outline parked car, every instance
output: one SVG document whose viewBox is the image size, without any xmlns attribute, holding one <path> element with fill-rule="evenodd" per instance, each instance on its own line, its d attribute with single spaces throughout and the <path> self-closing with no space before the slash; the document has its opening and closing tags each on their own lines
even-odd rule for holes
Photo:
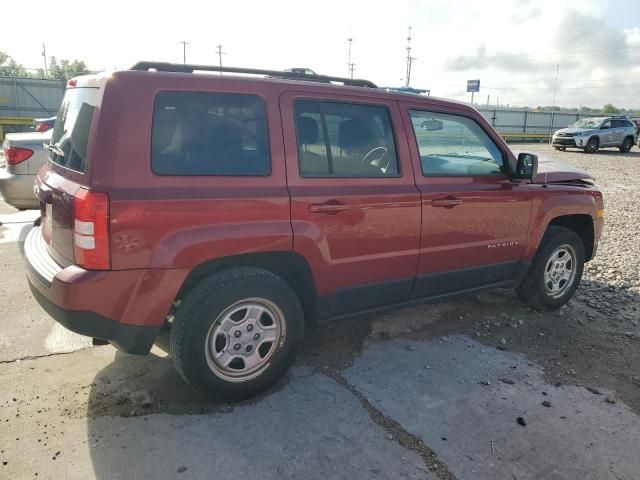
<svg viewBox="0 0 640 480">
<path fill-rule="evenodd" d="M 583 150 L 587 153 L 594 153 L 601 147 L 617 147 L 623 153 L 629 152 L 637 140 L 638 134 L 635 124 L 626 116 L 605 116 L 580 119 L 568 127 L 555 132 L 552 137 L 552 144 L 556 150 L 564 150 L 568 148 L 578 148 Z"/>
<path fill-rule="evenodd" d="M 271 71 L 241 69 L 244 76 L 191 73 L 210 67 L 143 62 L 126 71 L 79 77 L 69 82 L 51 140 L 50 159 L 35 181 L 43 215 L 25 240 L 26 273 L 36 300 L 61 324 L 78 333 L 107 340 L 126 353 L 147 354 L 162 327 L 170 328 L 170 346 L 175 366 L 188 384 L 218 400 L 240 400 L 272 386 L 293 362 L 307 328 L 318 321 L 396 305 L 404 305 L 490 287 L 514 287 L 523 303 L 540 310 L 556 310 L 571 298 L 580 282 L 584 264 L 595 256 L 603 221 L 603 197 L 587 173 L 557 162 L 540 161 L 532 152 L 514 154 L 479 112 L 466 104 L 413 94 L 384 91 L 368 81 L 319 76 L 283 71 L 280 79 Z"/>
<path fill-rule="evenodd" d="M 54 115 L 53 117 L 34 119 L 34 130 L 37 132 L 45 132 L 53 128 L 56 117 Z"/>
<path fill-rule="evenodd" d="M 43 133 L 33 132 L 7 134 L 3 143 L 3 163 L 0 162 L 0 193 L 5 202 L 19 209 L 40 209 L 40 202 L 34 194 L 34 181 L 38 170 L 47 162 L 47 156 L 42 143 L 49 143 L 51 136 L 51 131 Z"/>
</svg>

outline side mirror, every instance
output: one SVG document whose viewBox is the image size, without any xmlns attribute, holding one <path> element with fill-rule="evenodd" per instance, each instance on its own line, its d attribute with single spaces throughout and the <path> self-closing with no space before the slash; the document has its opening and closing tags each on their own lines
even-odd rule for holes
<svg viewBox="0 0 640 480">
<path fill-rule="evenodd" d="M 429 131 L 436 131 L 443 130 L 443 122 L 438 120 L 432 119 L 428 120 L 426 120 L 422 122 L 422 126 L 421 124 L 422 129 Z"/>
<path fill-rule="evenodd" d="M 606 125 L 603 125 L 599 128 L 602 129 L 607 129 L 610 127 Z"/>
<path fill-rule="evenodd" d="M 537 155 L 530 153 L 519 153 L 517 160 L 516 172 L 513 178 L 520 179 L 533 179 L 537 173 L 538 163 L 538 159 Z"/>
</svg>

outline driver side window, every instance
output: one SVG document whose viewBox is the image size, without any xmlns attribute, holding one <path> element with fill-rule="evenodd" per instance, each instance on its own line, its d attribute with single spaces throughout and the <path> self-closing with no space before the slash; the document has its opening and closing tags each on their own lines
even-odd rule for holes
<svg viewBox="0 0 640 480">
<path fill-rule="evenodd" d="M 399 172 L 396 150 L 389 112 L 386 107 L 381 106 L 310 100 L 298 100 L 294 106 L 299 169 L 302 177 L 379 177 L 398 176 Z"/>
</svg>

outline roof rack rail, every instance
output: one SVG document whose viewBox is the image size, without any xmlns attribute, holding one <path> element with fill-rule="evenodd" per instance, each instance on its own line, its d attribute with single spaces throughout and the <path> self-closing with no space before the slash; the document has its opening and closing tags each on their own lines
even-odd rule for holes
<svg viewBox="0 0 640 480">
<path fill-rule="evenodd" d="M 353 79 L 314 74 L 302 73 L 294 71 L 283 71 L 233 67 L 223 67 L 211 65 L 183 64 L 178 64 L 165 62 L 141 61 L 132 66 L 130 70 L 146 71 L 151 69 L 166 72 L 192 73 L 195 71 L 205 71 L 235 73 L 246 74 L 263 75 L 271 77 L 327 83 L 334 82 L 338 82 L 345 85 L 372 88 L 378 88 L 373 82 L 361 79 Z"/>
</svg>

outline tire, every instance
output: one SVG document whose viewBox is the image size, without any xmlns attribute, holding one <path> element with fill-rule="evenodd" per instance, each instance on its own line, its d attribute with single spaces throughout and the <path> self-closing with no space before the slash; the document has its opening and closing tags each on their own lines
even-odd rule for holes
<svg viewBox="0 0 640 480">
<path fill-rule="evenodd" d="M 563 227 L 549 226 L 543 238 L 526 275 L 521 283 L 516 289 L 517 295 L 523 303 L 537 310 L 548 311 L 557 309 L 568 302 L 575 292 L 580 283 L 584 267 L 585 257 L 585 250 L 581 238 L 573 231 Z M 558 264 L 553 261 L 554 256 L 563 251 L 566 252 L 557 259 L 561 262 L 572 263 L 572 269 L 564 283 L 557 279 L 569 270 L 561 268 L 556 270 Z M 556 287 L 560 288 L 554 294 L 552 290 Z"/>
<path fill-rule="evenodd" d="M 588 141 L 584 149 L 585 153 L 596 153 L 599 148 L 599 140 L 597 137 L 593 137 L 588 140 Z"/>
<path fill-rule="evenodd" d="M 626 137 L 623 141 L 622 145 L 619 148 L 620 152 L 624 153 L 628 153 L 630 151 L 634 144 L 633 138 L 631 137 Z"/>
<path fill-rule="evenodd" d="M 304 338 L 304 314 L 298 297 L 283 280 L 267 271 L 255 268 L 239 267 L 216 273 L 197 284 L 185 297 L 176 311 L 171 331 L 170 348 L 175 367 L 186 382 L 196 390 L 217 401 L 232 402 L 252 397 L 274 385 L 287 371 L 293 362 Z M 274 338 L 270 343 L 263 338 Z"/>
<path fill-rule="evenodd" d="M 566 149 L 566 147 L 559 147 L 558 146 L 554 147 L 555 150 L 560 151 L 565 151 Z"/>
</svg>

